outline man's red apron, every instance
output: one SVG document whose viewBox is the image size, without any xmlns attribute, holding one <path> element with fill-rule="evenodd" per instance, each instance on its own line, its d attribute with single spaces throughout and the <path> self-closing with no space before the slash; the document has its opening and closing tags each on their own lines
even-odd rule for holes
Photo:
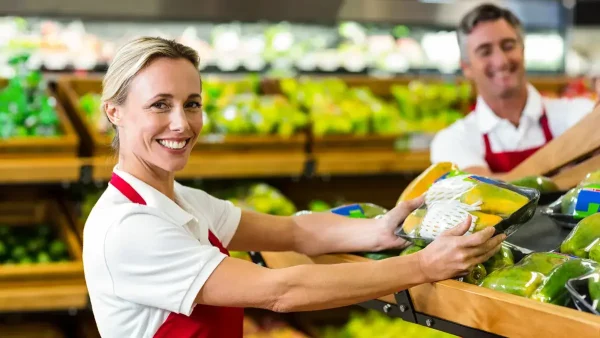
<svg viewBox="0 0 600 338">
<path fill-rule="evenodd" d="M 495 173 L 504 173 L 510 171 L 541 148 L 552 140 L 553 136 L 549 127 L 548 120 L 544 109 L 539 121 L 543 131 L 545 139 L 544 145 L 537 147 L 530 148 L 525 150 L 508 152 L 492 153 L 491 146 L 488 134 L 484 134 L 483 137 L 485 145 L 485 159 L 491 171 Z"/>
<path fill-rule="evenodd" d="M 171 313 L 155 334 L 154 338 L 181 338 L 228 337 L 241 338 L 243 334 L 243 322 L 244 310 L 241 308 L 221 307 L 197 304 L 189 317 L 182 314 Z M 110 183 L 133 203 L 146 205 L 145 200 L 128 183 L 115 173 L 113 173 Z M 221 243 L 215 235 L 209 230 L 209 240 L 212 245 L 216 247 L 223 253 L 229 256 L 229 252 Z"/>
</svg>

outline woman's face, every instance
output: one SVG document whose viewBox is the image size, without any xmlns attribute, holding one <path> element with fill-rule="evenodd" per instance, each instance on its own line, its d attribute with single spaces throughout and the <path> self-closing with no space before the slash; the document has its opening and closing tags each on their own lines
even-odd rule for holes
<svg viewBox="0 0 600 338">
<path fill-rule="evenodd" d="M 192 63 L 185 59 L 160 58 L 153 61 L 137 74 L 130 84 L 130 89 L 125 103 L 120 108 L 120 149 L 124 156 L 135 156 L 143 164 L 169 172 L 173 172 L 183 169 L 186 164 L 191 151 L 203 126 L 201 91 L 201 82 L 199 73 Z"/>
</svg>

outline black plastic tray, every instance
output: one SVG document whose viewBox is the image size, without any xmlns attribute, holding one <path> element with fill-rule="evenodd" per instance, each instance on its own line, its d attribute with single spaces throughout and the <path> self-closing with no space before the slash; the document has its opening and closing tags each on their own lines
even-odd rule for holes
<svg viewBox="0 0 600 338">
<path fill-rule="evenodd" d="M 533 218 L 536 211 L 540 196 L 540 192 L 536 189 L 523 187 L 518 187 L 504 183 L 504 182 L 486 179 L 501 188 L 515 192 L 527 197 L 529 202 L 509 216 L 498 223 L 495 227 L 495 235 L 502 233 L 504 233 L 509 236 L 519 229 L 519 227 L 526 223 Z M 404 232 L 402 225 L 395 230 L 395 235 L 406 239 L 407 240 L 420 246 L 424 246 L 432 242 L 433 239 L 412 236 Z"/>
<path fill-rule="evenodd" d="M 541 213 L 549 217 L 554 222 L 561 227 L 569 229 L 573 229 L 581 219 L 577 219 L 571 215 L 561 213 L 561 205 L 560 200 L 558 200 L 541 209 Z"/>
<path fill-rule="evenodd" d="M 588 280 L 593 276 L 598 274 L 598 272 L 592 272 L 592 273 L 576 278 L 572 279 L 567 282 L 566 287 L 576 308 L 581 311 L 591 313 L 596 315 L 600 315 L 599 311 L 595 309 L 591 303 L 591 298 L 589 294 L 588 284 Z"/>
</svg>

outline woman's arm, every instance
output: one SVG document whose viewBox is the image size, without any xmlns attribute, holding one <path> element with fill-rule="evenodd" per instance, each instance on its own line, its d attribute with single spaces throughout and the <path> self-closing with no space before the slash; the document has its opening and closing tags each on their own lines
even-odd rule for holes
<svg viewBox="0 0 600 338">
<path fill-rule="evenodd" d="M 393 234 L 394 229 L 402 222 L 411 211 L 421 205 L 423 201 L 419 198 L 414 200 L 401 203 L 380 219 L 357 219 L 341 216 L 327 212 L 290 217 L 285 217 L 266 215 L 249 211 L 243 211 L 239 226 L 229 246 L 230 250 L 251 251 L 294 251 L 309 255 L 317 255 L 327 253 L 340 252 L 377 251 L 395 247 L 402 247 L 406 242 Z"/>
<path fill-rule="evenodd" d="M 492 238 L 494 230 L 490 228 L 472 235 L 462 236 L 469 229 L 470 219 L 466 222 L 446 232 L 423 250 L 411 255 L 386 259 L 381 261 L 327 265 L 303 265 L 280 269 L 267 269 L 241 260 L 226 258 L 215 270 L 208 279 L 196 297 L 196 303 L 220 306 L 255 307 L 281 312 L 317 310 L 354 304 L 406 289 L 419 284 L 441 280 L 464 274 L 475 265 L 489 259 L 499 248 L 506 235 L 500 235 Z"/>
</svg>

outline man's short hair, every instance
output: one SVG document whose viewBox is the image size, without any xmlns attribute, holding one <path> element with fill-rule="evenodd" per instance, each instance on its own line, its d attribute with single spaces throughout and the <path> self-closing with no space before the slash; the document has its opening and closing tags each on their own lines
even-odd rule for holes
<svg viewBox="0 0 600 338">
<path fill-rule="evenodd" d="M 519 38 L 523 41 L 523 31 L 522 24 L 518 17 L 508 9 L 502 8 L 492 4 L 483 4 L 476 7 L 463 16 L 457 30 L 457 37 L 460 49 L 462 60 L 468 60 L 466 47 L 467 37 L 475 28 L 479 23 L 494 21 L 502 19 L 506 20 L 518 33 Z"/>
</svg>

